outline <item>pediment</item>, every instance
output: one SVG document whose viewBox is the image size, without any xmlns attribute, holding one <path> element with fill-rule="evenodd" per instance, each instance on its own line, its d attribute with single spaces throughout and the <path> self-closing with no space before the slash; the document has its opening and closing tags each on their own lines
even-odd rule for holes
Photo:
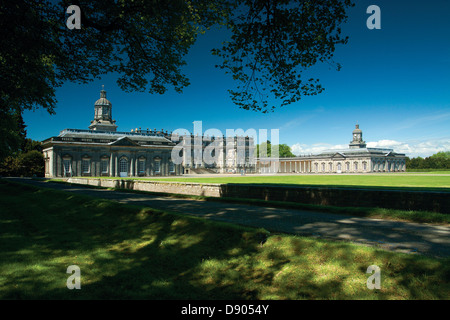
<svg viewBox="0 0 450 320">
<path fill-rule="evenodd" d="M 127 137 L 122 137 L 113 142 L 109 143 L 109 145 L 116 146 L 139 146 L 139 145 Z"/>
<path fill-rule="evenodd" d="M 335 159 L 345 159 L 346 157 L 341 153 L 338 152 L 336 153 L 330 158 Z"/>
</svg>

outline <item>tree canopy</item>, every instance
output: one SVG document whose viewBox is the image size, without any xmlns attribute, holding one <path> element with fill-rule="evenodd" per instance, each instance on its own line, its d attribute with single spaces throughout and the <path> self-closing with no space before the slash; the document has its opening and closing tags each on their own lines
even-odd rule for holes
<svg viewBox="0 0 450 320">
<path fill-rule="evenodd" d="M 416 157 L 411 159 L 407 157 L 406 165 L 407 169 L 450 169 L 450 151 L 442 151 L 425 158 L 420 157 Z"/>
<path fill-rule="evenodd" d="M 230 97 L 236 105 L 243 109 L 267 112 L 299 100 L 302 96 L 318 94 L 324 90 L 317 77 L 303 79 L 302 72 L 319 62 L 326 62 L 338 69 L 340 65 L 332 60 L 336 45 L 347 43 L 347 37 L 342 37 L 340 25 L 347 20 L 346 9 L 354 4 L 349 0 L 209 0 L 51 0 L 2 0 L 0 4 L 0 110 L 2 117 L 8 118 L 26 109 L 43 108 L 52 114 L 56 105 L 55 90 L 65 82 L 87 83 L 108 73 L 118 73 L 118 87 L 127 92 L 138 91 L 163 94 L 170 88 L 180 93 L 189 83 L 188 75 L 183 74 L 182 68 L 186 63 L 184 58 L 199 35 L 214 26 L 221 25 L 231 31 L 231 39 L 224 39 L 222 48 L 211 48 L 213 54 L 222 58 L 222 63 L 216 67 L 226 70 L 235 81 L 237 87 L 229 89 Z M 77 5 L 81 10 L 81 29 L 68 29 L 65 23 L 69 15 L 65 12 L 70 5 Z M 12 131 L 18 131 L 11 120 L 9 124 Z"/>
<path fill-rule="evenodd" d="M 295 157 L 295 156 L 292 152 L 290 147 L 286 144 L 272 145 L 270 141 L 267 141 L 257 145 L 256 148 L 256 153 L 257 157 L 271 157 L 272 155 L 272 148 L 277 149 L 278 147 L 278 157 L 282 158 L 291 157 Z"/>
</svg>

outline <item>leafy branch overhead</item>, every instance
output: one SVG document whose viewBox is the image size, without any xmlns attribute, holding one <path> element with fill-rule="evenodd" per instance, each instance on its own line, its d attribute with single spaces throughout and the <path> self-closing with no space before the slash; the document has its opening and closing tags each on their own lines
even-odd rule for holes
<svg viewBox="0 0 450 320">
<path fill-rule="evenodd" d="M 225 42 L 222 48 L 213 50 L 213 54 L 223 57 L 223 63 L 219 67 L 232 74 L 233 79 L 237 81 L 238 85 L 236 89 L 229 90 L 234 102 L 242 108 L 265 112 L 273 111 L 276 105 L 269 103 L 269 98 L 276 99 L 281 107 L 299 100 L 303 96 L 320 94 L 324 89 L 316 78 L 302 79 L 302 72 L 319 62 L 328 62 L 339 70 L 341 66 L 331 60 L 337 44 L 343 44 L 347 43 L 347 37 L 342 37 L 340 25 L 347 20 L 345 9 L 353 5 L 351 1 L 329 0 L 309 1 L 305 0 L 295 1 L 248 0 L 240 3 L 239 9 L 228 24 L 232 31 L 231 41 Z"/>
<path fill-rule="evenodd" d="M 55 88 L 67 81 L 85 83 L 110 72 L 119 73 L 118 84 L 125 91 L 145 91 L 163 94 L 170 86 L 180 93 L 190 82 L 181 69 L 186 63 L 184 57 L 195 42 L 198 35 L 217 25 L 226 26 L 231 32 L 231 37 L 219 48 L 212 49 L 212 53 L 224 59 L 218 67 L 229 73 L 236 82 L 237 87 L 229 90 L 233 101 L 241 108 L 265 112 L 273 110 L 276 106 L 271 99 L 276 99 L 281 106 L 297 101 L 304 95 L 312 95 L 322 92 L 323 88 L 316 78 L 302 79 L 302 72 L 318 62 L 329 62 L 339 70 L 339 65 L 331 61 L 336 44 L 346 44 L 347 38 L 341 36 L 340 26 L 346 19 L 346 8 L 353 5 L 350 0 L 299 0 L 295 1 L 265 0 L 170 0 L 62 0 L 58 1 L 5 0 L 0 3 L 1 45 L 0 54 L 2 110 L 8 105 L 22 110 L 43 107 L 52 113 L 56 103 Z M 65 12 L 69 5 L 80 6 L 82 29 L 70 30 L 65 26 L 68 16 Z"/>
</svg>

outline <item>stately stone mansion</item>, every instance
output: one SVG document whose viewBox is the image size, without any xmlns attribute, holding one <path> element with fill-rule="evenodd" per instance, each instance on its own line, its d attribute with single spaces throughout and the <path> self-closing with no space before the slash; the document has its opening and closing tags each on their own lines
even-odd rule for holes
<svg viewBox="0 0 450 320">
<path fill-rule="evenodd" d="M 395 153 L 392 149 L 368 148 L 362 138 L 362 132 L 357 124 L 348 149 L 327 151 L 319 154 L 289 158 L 255 158 L 254 138 L 247 136 L 226 137 L 222 136 L 211 137 L 202 135 L 176 135 L 163 130 L 138 129 L 127 132 L 117 131 L 117 126 L 112 117 L 112 104 L 106 97 L 106 91 L 102 89 L 98 100 L 94 103 L 94 119 L 86 130 L 80 129 L 63 129 L 59 135 L 42 141 L 45 164 L 45 177 L 97 176 L 114 177 L 137 177 L 164 176 L 201 173 L 359 173 L 405 171 L 405 154 Z M 210 155 L 211 161 L 205 161 L 205 154 Z M 179 156 L 178 160 L 171 158 L 175 155 Z"/>
<path fill-rule="evenodd" d="M 390 172 L 402 172 L 406 171 L 406 158 L 405 154 L 396 153 L 393 149 L 383 148 L 367 148 L 362 136 L 362 131 L 357 124 L 352 133 L 353 140 L 350 143 L 348 149 L 325 151 L 316 155 L 311 155 L 289 158 L 281 158 L 276 162 L 269 159 L 258 159 L 257 164 L 256 171 L 260 173 L 363 173 Z"/>
<path fill-rule="evenodd" d="M 91 176 L 122 177 L 166 176 L 188 173 L 212 173 L 237 172 L 242 168 L 249 172 L 255 172 L 255 164 L 251 165 L 249 161 L 249 148 L 253 147 L 253 137 L 235 137 L 231 138 L 187 135 L 177 137 L 166 130 L 146 130 L 136 129 L 129 132 L 119 132 L 115 121 L 112 117 L 112 104 L 106 97 L 106 92 L 103 88 L 100 93 L 100 98 L 94 103 L 94 120 L 92 120 L 88 130 L 78 129 L 63 129 L 59 135 L 42 141 L 45 164 L 45 177 L 52 177 Z M 211 163 L 204 163 L 203 154 L 210 146 L 215 146 L 211 152 L 215 161 Z M 245 156 L 247 162 L 240 164 L 237 160 L 237 156 L 242 149 L 241 144 L 246 146 Z M 180 161 L 172 161 L 172 150 L 181 144 Z M 218 141 L 224 142 L 221 148 L 216 146 Z"/>
</svg>

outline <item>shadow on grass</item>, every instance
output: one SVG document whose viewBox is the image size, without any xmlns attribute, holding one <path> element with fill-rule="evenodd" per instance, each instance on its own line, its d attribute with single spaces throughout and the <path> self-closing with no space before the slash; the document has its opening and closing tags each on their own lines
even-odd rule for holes
<svg viewBox="0 0 450 320">
<path fill-rule="evenodd" d="M 210 286 L 197 276 L 198 267 L 204 263 L 215 261 L 219 265 L 237 255 L 251 255 L 256 252 L 264 236 L 264 231 L 210 222 L 154 210 L 122 205 L 116 203 L 53 191 L 41 190 L 32 187 L 1 183 L 0 188 L 2 210 L 1 260 L 2 270 L 7 270 L 4 274 L 0 291 L 3 299 L 149 299 L 255 299 L 255 293 L 223 277 L 231 275 L 217 273 L 214 285 Z M 69 265 L 77 265 L 81 268 L 82 290 L 68 290 L 65 282 L 70 275 L 64 272 Z"/>
<path fill-rule="evenodd" d="M 448 262 L 375 251 L 345 244 L 335 244 L 321 240 L 281 235 L 268 236 L 264 230 L 241 227 L 223 223 L 211 222 L 147 208 L 122 205 L 114 202 L 0 181 L 1 227 L 1 257 L 0 298 L 5 299 L 318 299 L 399 298 L 420 297 L 443 298 L 443 289 L 448 289 Z M 377 293 L 367 290 L 365 268 L 374 263 L 379 264 L 383 271 L 398 279 L 391 283 L 385 282 L 386 288 Z M 66 268 L 71 265 L 78 265 L 81 270 L 81 290 L 66 289 Z M 418 275 L 424 278 L 413 284 L 426 287 L 416 292 L 410 289 L 411 281 Z"/>
<path fill-rule="evenodd" d="M 305 200 L 305 202 L 293 201 L 288 201 L 266 200 L 255 198 L 251 199 L 242 197 L 242 194 L 238 196 L 229 193 L 226 189 L 226 185 L 222 186 L 222 197 L 216 197 L 192 195 L 158 192 L 142 191 L 130 189 L 110 188 L 88 185 L 83 185 L 83 188 L 96 189 L 106 189 L 124 193 L 129 193 L 142 194 L 183 199 L 189 199 L 216 202 L 254 205 L 264 207 L 272 207 L 288 209 L 317 211 L 322 212 L 337 214 L 376 218 L 428 223 L 450 224 L 450 214 L 420 210 L 405 210 L 384 208 L 383 206 L 378 207 L 370 206 L 351 206 L 339 205 L 341 206 L 332 205 L 312 204 L 310 200 Z M 45 180 L 46 182 L 63 184 L 73 186 L 79 186 L 81 185 L 51 179 L 53 180 Z M 317 201 L 321 200 L 318 197 Z"/>
</svg>

